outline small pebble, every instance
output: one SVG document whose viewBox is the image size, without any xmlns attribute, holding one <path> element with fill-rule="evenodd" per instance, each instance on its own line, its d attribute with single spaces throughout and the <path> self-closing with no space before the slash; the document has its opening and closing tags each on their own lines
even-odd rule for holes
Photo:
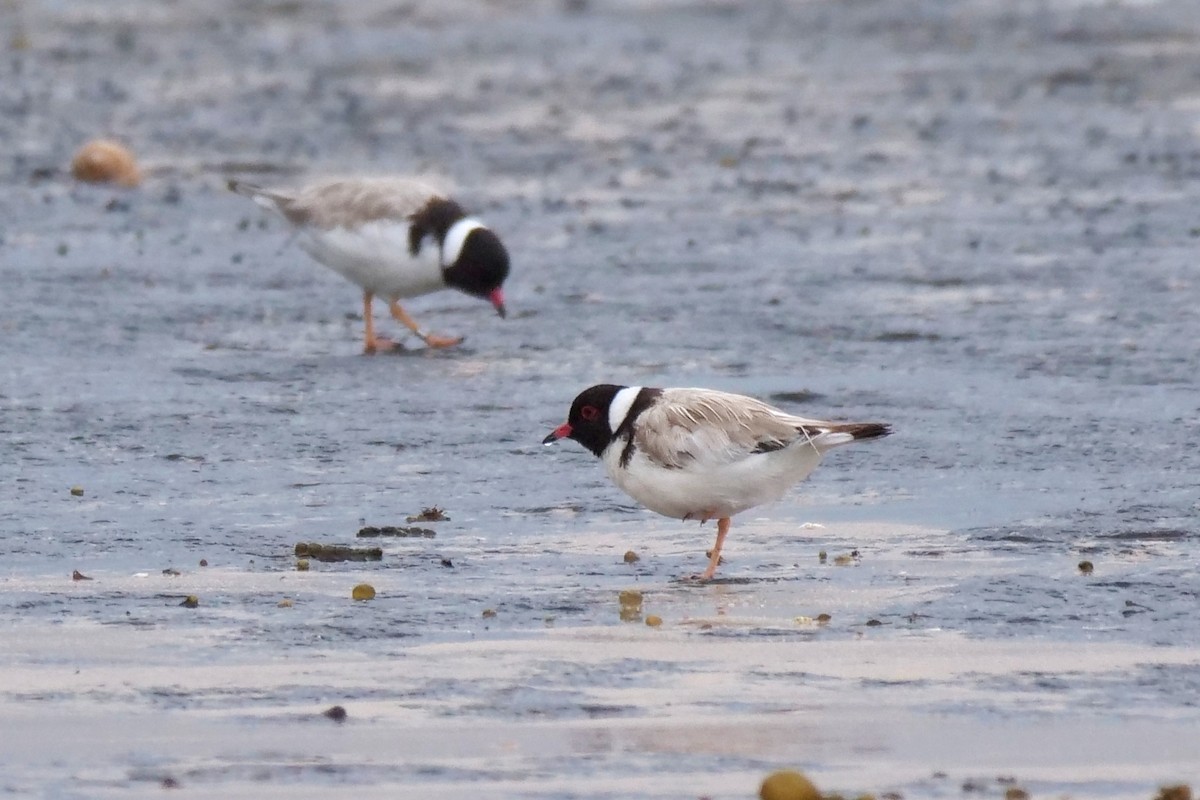
<svg viewBox="0 0 1200 800">
<path fill-rule="evenodd" d="M 72 579 L 75 581 L 87 581 L 94 579 L 85 575 L 76 569 L 72 574 Z"/>
<path fill-rule="evenodd" d="M 198 597 L 194 595 L 189 595 L 179 604 L 181 607 L 190 608 L 194 608 L 198 607 L 199 603 Z"/>
<path fill-rule="evenodd" d="M 1092 562 L 1087 560 L 1079 562 L 1078 567 L 1080 573 L 1087 575 L 1092 574 L 1094 570 L 1094 566 Z"/>
<path fill-rule="evenodd" d="M 631 590 L 621 590 L 618 595 L 619 604 L 623 606 L 641 605 L 643 601 L 643 595 L 641 591 L 629 589 Z"/>
<path fill-rule="evenodd" d="M 881 626 L 884 624 L 880 620 L 872 618 L 865 622 L 866 626 L 871 627 Z"/>
<path fill-rule="evenodd" d="M 294 605 L 294 601 L 289 598 L 283 598 L 277 603 L 277 607 L 282 608 L 292 608 Z"/>
<path fill-rule="evenodd" d="M 1190 785 L 1186 784 L 1179 784 L 1160 787 L 1156 800 L 1192 800 L 1193 794 Z"/>
<path fill-rule="evenodd" d="M 162 574 L 166 576 L 174 577 L 178 577 L 182 574 L 179 570 L 172 567 L 169 567 L 162 570 Z"/>
<path fill-rule="evenodd" d="M 807 777 L 800 773 L 792 770 L 781 770 L 768 775 L 761 784 L 759 794 L 760 800 L 821 800 L 821 794 Z"/>
<path fill-rule="evenodd" d="M 297 571 L 308 571 L 310 568 L 310 563 L 308 559 L 302 559 L 298 559 L 295 566 Z"/>
<path fill-rule="evenodd" d="M 341 723 L 347 719 L 348 714 L 344 707 L 339 705 L 335 705 L 321 713 L 323 716 L 336 722 Z"/>
<path fill-rule="evenodd" d="M 496 617 L 497 613 L 494 609 L 488 608 L 489 609 L 484 609 L 481 616 L 485 619 L 491 619 Z"/>
<path fill-rule="evenodd" d="M 84 490 L 82 486 L 75 485 L 70 488 L 70 495 L 78 497 L 84 495 Z"/>
<path fill-rule="evenodd" d="M 352 591 L 352 598 L 356 601 L 365 601 L 373 599 L 376 595 L 376 590 L 369 584 L 363 583 L 355 586 Z"/>
<path fill-rule="evenodd" d="M 619 619 L 623 622 L 637 622 L 642 620 L 642 610 L 643 596 L 641 592 L 637 590 L 623 590 L 618 593 L 619 611 Z"/>
<path fill-rule="evenodd" d="M 652 627 L 659 627 L 664 623 L 660 616 L 651 614 L 645 617 L 645 625 Z"/>
<path fill-rule="evenodd" d="M 449 521 L 449 517 L 445 514 L 444 509 L 436 506 L 423 508 L 419 514 L 406 517 L 406 522 L 410 523 L 415 522 L 426 522 Z"/>
<path fill-rule="evenodd" d="M 202 567 L 207 567 L 208 563 L 207 559 L 206 559 L 201 558 L 199 562 L 199 566 Z"/>
<path fill-rule="evenodd" d="M 631 564 L 640 561 L 640 557 L 634 550 L 629 550 L 624 553 L 623 559 L 624 563 Z"/>
<path fill-rule="evenodd" d="M 1004 796 L 1005 800 L 1029 800 L 1030 796 L 1026 790 L 1018 787 L 1010 787 L 1006 789 Z"/>
</svg>

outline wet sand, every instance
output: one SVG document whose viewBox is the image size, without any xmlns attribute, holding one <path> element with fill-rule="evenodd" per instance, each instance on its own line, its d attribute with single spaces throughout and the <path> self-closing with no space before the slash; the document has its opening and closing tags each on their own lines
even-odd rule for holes
<svg viewBox="0 0 1200 800">
<path fill-rule="evenodd" d="M 963 783 L 975 782 L 986 797 L 1002 793 L 1007 777 L 1038 795 L 1141 797 L 1165 775 L 1184 775 L 1194 767 L 1195 720 L 1104 719 L 1049 704 L 1020 708 L 1030 698 L 998 697 L 986 687 L 1021 671 L 1092 683 L 1153 662 L 1165 670 L 1195 663 L 1196 648 L 1147 649 L 1098 645 L 1073 653 L 1025 642 L 973 642 L 951 633 L 927 633 L 916 642 L 829 642 L 698 640 L 690 631 L 655 631 L 632 627 L 558 630 L 528 637 L 411 647 L 389 664 L 335 650 L 275 664 L 188 665 L 147 652 L 143 636 L 60 630 L 66 643 L 109 656 L 107 668 L 41 669 L 37 675 L 15 675 L 24 703 L 6 703 L 5 718 L 25 733 L 6 748 L 25 773 L 18 786 L 40 785 L 95 796 L 157 791 L 163 778 L 173 778 L 196 793 L 229 796 L 319 796 L 333 785 L 358 786 L 408 797 L 499 796 L 748 797 L 764 773 L 780 763 L 802 766 L 825 787 L 846 792 L 896 790 L 907 796 L 957 796 Z M 285 696 L 329 697 L 347 695 L 348 720 L 340 725 L 317 715 L 313 703 L 286 703 Z M 233 696 L 273 700 L 272 707 L 251 712 L 230 702 Z M 978 704 L 977 714 L 938 712 L 948 702 Z M 37 694 L 60 700 L 41 711 L 27 700 Z M 63 751 L 71 753 L 72 780 L 62 776 Z M 140 698 L 153 706 L 133 711 Z"/>
<path fill-rule="evenodd" d="M 203 796 L 312 796 L 353 787 L 403 796 L 749 797 L 765 773 L 784 764 L 804 769 L 829 791 L 896 791 L 907 797 L 957 796 L 966 783 L 988 796 L 1001 794 L 1011 778 L 1036 796 L 1142 797 L 1163 780 L 1187 779 L 1195 765 L 1196 714 L 1178 695 L 1178 681 L 1200 665 L 1198 646 L 1122 640 L 1118 609 L 1088 614 L 1085 603 L 1065 599 L 1042 620 L 1009 620 L 1009 633 L 982 637 L 943 624 L 952 614 L 917 610 L 960 606 L 963 573 L 1003 586 L 1030 560 L 975 552 L 970 564 L 910 555 L 913 544 L 962 542 L 948 531 L 847 523 L 828 542 L 828 559 L 698 588 L 618 562 L 619 539 L 602 536 L 549 555 L 592 575 L 538 573 L 519 588 L 499 585 L 495 577 L 522 573 L 517 564 L 536 558 L 537 541 L 483 558 L 463 550 L 461 567 L 482 561 L 484 575 L 430 578 L 429 571 L 396 564 L 429 540 L 390 545 L 382 566 L 335 565 L 304 573 L 287 568 L 188 568 L 180 574 L 91 575 L 93 581 L 7 577 L 3 586 L 12 608 L 1 715 L 23 735 L 6 739 L 5 758 L 13 790 L 67 796 L 111 796 L 159 792 L 167 779 Z M 779 526 L 760 522 L 739 540 L 739 557 L 771 562 Z M 1034 583 L 1088 582 L 1087 595 L 1103 589 L 1059 563 Z M 625 588 L 642 592 L 641 614 L 621 623 L 618 593 Z M 844 536 L 870 554 L 841 566 L 833 564 Z M 367 604 L 349 601 L 349 587 L 365 579 L 380 593 Z M 348 712 L 340 725 L 320 715 L 335 704 Z M 597 549 L 611 551 L 602 564 L 579 564 Z M 187 593 L 201 600 L 194 610 L 178 605 Z M 657 629 L 643 623 L 653 613 L 664 620 Z"/>
<path fill-rule="evenodd" d="M 1150 799 L 1162 782 L 1200 782 L 1200 648 L 1196 647 L 1197 302 L 1200 16 L 1188 2 L 663 2 L 177 5 L 9 1 L 1 5 L 0 134 L 15 154 L 0 166 L 0 623 L 0 789 L 19 797 L 160 796 L 165 782 L 192 796 L 300 798 L 365 792 L 410 797 L 749 798 L 772 769 L 802 768 L 826 791 L 924 798 L 1002 796 L 1012 780 L 1035 796 Z M 714 532 L 635 509 L 580 447 L 539 445 L 579 389 L 596 381 L 706 386 L 757 395 L 803 415 L 890 421 L 896 436 L 837 452 L 786 500 L 735 519 L 719 581 L 701 587 L 678 579 L 701 569 Z M 428 329 L 468 336 L 457 351 L 363 358 L 357 291 L 290 245 L 285 227 L 223 188 L 228 176 L 282 184 L 322 173 L 417 173 L 447 182 L 503 236 L 515 258 L 507 321 L 463 295 L 430 295 L 409 308 Z M 78 144 L 99 134 L 125 140 L 148 175 L 138 190 L 76 184 L 63 170 Z M 357 540 L 360 527 L 394 525 L 433 503 L 448 510 L 433 538 Z M 296 565 L 296 543 L 382 546 L 381 562 Z M 641 590 L 642 610 L 622 622 L 619 592 Z M 349 599 L 361 581 L 377 588 L 374 601 Z M 320 715 L 335 704 L 348 712 L 342 724 Z"/>
</svg>

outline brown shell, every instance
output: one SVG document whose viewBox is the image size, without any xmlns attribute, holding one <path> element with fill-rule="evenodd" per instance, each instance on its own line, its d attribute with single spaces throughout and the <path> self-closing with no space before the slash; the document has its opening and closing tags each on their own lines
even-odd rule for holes
<svg viewBox="0 0 1200 800">
<path fill-rule="evenodd" d="M 128 187 L 138 186 L 142 178 L 141 172 L 132 153 L 120 143 L 110 140 L 99 139 L 87 142 L 77 151 L 72 160 L 71 169 L 73 175 L 76 179 L 88 182 L 101 183 L 109 182 Z"/>
</svg>

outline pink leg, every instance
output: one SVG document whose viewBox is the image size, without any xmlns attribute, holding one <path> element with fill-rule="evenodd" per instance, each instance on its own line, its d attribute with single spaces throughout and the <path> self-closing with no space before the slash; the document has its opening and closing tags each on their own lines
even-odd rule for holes
<svg viewBox="0 0 1200 800">
<path fill-rule="evenodd" d="M 463 341 L 463 337 L 448 337 L 423 331 L 408 313 L 401 307 L 396 299 L 392 299 L 389 304 L 389 309 L 394 319 L 402 323 L 425 342 L 430 348 L 446 348 L 456 346 Z"/>
<path fill-rule="evenodd" d="M 374 329 L 372 307 L 373 293 L 364 289 L 363 298 L 363 313 L 365 324 L 364 354 L 373 354 L 377 352 L 390 350 L 395 347 L 395 343 L 383 337 L 376 337 Z"/>
<path fill-rule="evenodd" d="M 715 542 L 711 552 L 710 560 L 707 568 L 697 579 L 701 581 L 707 581 L 714 577 L 716 571 L 720 561 L 720 554 L 725 539 L 731 525 L 731 518 L 727 517 L 723 517 L 718 520 L 717 534 Z"/>
</svg>

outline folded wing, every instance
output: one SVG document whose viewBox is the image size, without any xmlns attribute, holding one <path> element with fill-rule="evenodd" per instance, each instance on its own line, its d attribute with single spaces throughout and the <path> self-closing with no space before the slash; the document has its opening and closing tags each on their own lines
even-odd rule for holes
<svg viewBox="0 0 1200 800">
<path fill-rule="evenodd" d="M 250 197 L 263 206 L 277 211 L 295 225 L 307 225 L 326 230 L 342 227 L 356 227 L 366 222 L 384 219 L 405 221 L 433 199 L 443 195 L 423 182 L 406 178 L 334 180 L 313 184 L 294 193 L 272 190 L 232 179 L 228 184 L 231 190 Z"/>
<path fill-rule="evenodd" d="M 837 423 L 792 416 L 752 398 L 702 389 L 665 389 L 660 402 L 645 411 L 639 419 L 634 444 L 652 461 L 665 468 L 702 470 L 745 459 L 757 454 L 768 453 L 805 442 L 820 451 L 859 438 L 881 435 L 886 427 L 872 424 Z"/>
</svg>

